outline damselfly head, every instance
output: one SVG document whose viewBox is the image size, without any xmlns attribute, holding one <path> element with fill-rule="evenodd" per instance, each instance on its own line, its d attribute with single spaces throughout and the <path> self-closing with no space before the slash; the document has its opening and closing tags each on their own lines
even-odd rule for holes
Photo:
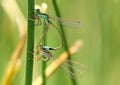
<svg viewBox="0 0 120 85">
<path fill-rule="evenodd" d="M 39 55 L 43 56 L 40 58 L 44 61 L 49 61 L 52 56 L 52 54 L 46 47 L 48 46 L 38 45 L 37 48 L 37 55 L 41 54 Z"/>
<path fill-rule="evenodd" d="M 34 13 L 38 13 L 36 14 L 40 13 L 40 9 L 36 8 L 38 9 L 34 9 Z"/>
</svg>

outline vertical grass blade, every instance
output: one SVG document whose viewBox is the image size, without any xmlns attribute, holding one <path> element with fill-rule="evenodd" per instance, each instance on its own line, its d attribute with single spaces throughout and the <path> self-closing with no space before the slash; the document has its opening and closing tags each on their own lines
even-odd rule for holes
<svg viewBox="0 0 120 85">
<path fill-rule="evenodd" d="M 27 50 L 26 65 L 26 74 L 25 85 L 32 85 L 32 80 L 33 66 L 33 59 L 34 49 L 33 51 L 34 47 L 34 21 L 33 20 L 29 20 L 30 19 L 34 19 L 34 0 L 28 0 L 28 25 L 27 38 Z"/>
<path fill-rule="evenodd" d="M 65 32 L 62 25 L 60 23 L 59 26 L 63 36 L 64 46 L 63 46 L 66 51 L 68 52 L 68 53 L 69 58 L 68 56 L 69 60 L 71 56 L 68 50 L 68 47 L 66 39 Z M 54 8 L 55 8 L 56 15 L 59 17 L 62 17 L 58 6 L 56 2 L 56 0 L 52 0 Z M 73 79 L 71 79 L 73 85 L 77 85 L 77 82 Z M 74 72 L 74 71 L 71 67 L 71 71 Z M 71 63 L 70 63 L 71 65 L 73 64 Z"/>
<path fill-rule="evenodd" d="M 46 76 L 45 75 L 46 63 L 45 61 L 42 61 L 42 75 L 43 81 L 42 85 L 46 85 Z M 43 35 L 46 31 L 47 27 L 45 21 L 43 23 Z M 45 38 L 43 40 L 43 45 L 46 45 L 46 35 Z"/>
</svg>

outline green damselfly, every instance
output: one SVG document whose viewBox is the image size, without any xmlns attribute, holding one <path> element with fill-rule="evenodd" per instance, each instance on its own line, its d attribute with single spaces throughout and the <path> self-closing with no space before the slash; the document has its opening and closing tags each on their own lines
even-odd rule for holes
<svg viewBox="0 0 120 85">
<path fill-rule="evenodd" d="M 54 20 L 65 26 L 67 26 L 71 28 L 80 28 L 81 24 L 80 25 L 80 20 L 75 20 L 64 18 L 57 17 L 51 16 L 45 13 L 43 13 L 39 10 L 41 9 L 34 9 L 35 18 L 34 16 L 34 18 L 36 21 L 35 25 L 41 25 L 42 24 L 41 20 L 45 20 L 48 24 L 52 24 L 52 20 Z"/>
<path fill-rule="evenodd" d="M 62 34 L 56 25 L 53 24 L 52 19 L 56 20 L 56 21 L 65 26 L 68 26 L 74 28 L 80 28 L 80 21 L 78 20 L 72 20 L 63 18 L 53 17 L 49 16 L 48 14 L 44 13 L 41 12 L 40 9 L 34 9 L 34 15 L 35 25 L 37 26 L 42 24 L 42 20 L 44 20 L 47 26 L 47 30 L 46 31 L 40 40 L 38 44 L 38 46 L 43 39 L 47 33 L 49 28 L 49 25 L 51 25 L 56 29 L 59 34 L 61 39 L 61 44 L 57 47 L 53 49 L 56 50 L 62 47 L 63 45 L 63 38 Z"/>
<path fill-rule="evenodd" d="M 81 74 L 83 74 L 86 70 L 87 72 L 87 66 L 83 64 L 81 64 L 75 61 L 71 60 L 65 60 L 62 64 L 61 66 L 63 69 L 64 70 L 66 71 L 71 78 L 75 79 L 75 80 L 81 76 Z M 60 62 L 62 62 L 60 60 L 55 58 L 50 51 L 50 50 L 54 50 L 54 48 L 47 46 L 39 45 L 36 52 L 37 52 L 36 56 L 37 55 L 39 56 L 37 57 L 40 61 L 40 59 L 46 62 L 50 60 L 50 59 L 54 59 L 55 63 L 57 64 L 61 64 Z"/>
</svg>

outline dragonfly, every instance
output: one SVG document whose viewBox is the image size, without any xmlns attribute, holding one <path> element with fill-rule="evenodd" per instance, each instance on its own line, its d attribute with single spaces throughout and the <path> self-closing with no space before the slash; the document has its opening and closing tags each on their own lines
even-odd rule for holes
<svg viewBox="0 0 120 85">
<path fill-rule="evenodd" d="M 73 28 L 79 28 L 80 26 L 80 21 L 78 20 L 73 20 L 62 18 L 60 18 L 47 15 L 49 14 L 43 13 L 39 10 L 41 9 L 34 9 L 34 15 L 35 25 L 37 26 L 42 25 L 43 22 L 41 21 L 45 21 L 45 23 L 47 27 L 46 31 L 43 35 L 41 39 L 39 41 L 38 46 L 47 34 L 50 24 L 51 25 L 56 29 L 59 34 L 59 36 L 61 40 L 61 44 L 55 48 L 53 49 L 56 50 L 60 48 L 63 47 L 63 37 L 61 32 L 55 24 L 54 26 L 54 22 L 53 24 L 52 20 L 55 20 L 61 24 L 65 26 L 69 26 Z"/>
<path fill-rule="evenodd" d="M 87 66 L 83 64 L 81 64 L 75 61 L 71 60 L 67 60 L 63 62 L 61 66 L 63 67 L 63 69 L 67 72 L 70 77 L 76 80 L 77 78 L 81 76 L 81 74 L 83 74 L 86 70 L 87 72 Z M 54 61 L 57 63 L 55 64 L 59 64 L 60 61 L 59 61 L 53 57 L 52 53 L 49 51 L 54 50 L 54 48 L 47 46 L 39 45 L 37 49 L 37 54 L 35 55 L 38 55 L 38 59 L 40 59 L 46 62 L 50 60 L 51 58 L 55 60 Z M 40 54 L 42 55 L 39 55 Z"/>
</svg>

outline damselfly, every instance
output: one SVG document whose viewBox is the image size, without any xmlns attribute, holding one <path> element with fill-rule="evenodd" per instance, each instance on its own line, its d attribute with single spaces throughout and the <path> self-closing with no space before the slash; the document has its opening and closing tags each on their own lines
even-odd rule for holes
<svg viewBox="0 0 120 85">
<path fill-rule="evenodd" d="M 39 45 L 37 49 L 38 60 L 39 59 L 40 59 L 44 61 L 49 61 L 51 58 L 55 60 L 56 64 L 63 64 L 61 66 L 63 67 L 65 71 L 67 71 L 70 77 L 76 80 L 82 73 L 86 71 L 87 67 L 87 66 L 84 65 L 72 60 L 66 60 L 62 63 L 60 63 L 60 60 L 55 59 L 51 52 L 50 51 L 50 50 L 54 50 L 55 49 L 48 46 Z"/>
<path fill-rule="evenodd" d="M 35 9 L 34 11 L 34 15 L 35 25 L 41 25 L 42 24 L 42 20 L 44 20 L 46 25 L 47 25 L 47 30 L 46 31 L 40 40 L 38 44 L 38 46 L 47 33 L 50 25 L 51 25 L 57 30 L 59 34 L 61 39 L 61 44 L 57 47 L 53 49 L 56 50 L 62 47 L 63 45 L 63 39 L 62 34 L 58 28 L 56 28 L 58 27 L 54 25 L 51 19 L 53 19 L 59 22 L 60 24 L 72 27 L 73 28 L 79 28 L 80 26 L 80 22 L 81 21 L 77 20 L 63 19 L 63 18 L 52 17 L 47 14 L 41 12 L 40 9 Z"/>
<path fill-rule="evenodd" d="M 41 25 L 42 24 L 41 20 L 45 20 L 47 23 L 52 25 L 52 23 L 53 25 L 52 20 L 54 20 L 65 26 L 71 27 L 74 28 L 80 28 L 81 24 L 80 26 L 80 21 L 79 20 L 65 19 L 67 18 L 54 17 L 49 15 L 45 13 L 43 13 L 39 10 L 41 9 L 34 9 L 34 15 L 35 13 L 34 19 L 36 20 L 35 25 Z"/>
</svg>

